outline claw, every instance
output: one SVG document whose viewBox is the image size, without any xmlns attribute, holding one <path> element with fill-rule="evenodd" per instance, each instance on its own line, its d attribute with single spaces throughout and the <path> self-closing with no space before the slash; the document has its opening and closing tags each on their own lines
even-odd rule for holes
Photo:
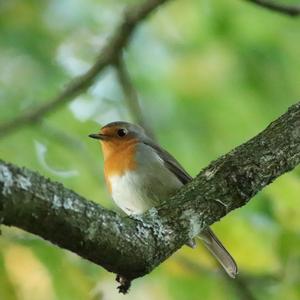
<svg viewBox="0 0 300 300">
<path fill-rule="evenodd" d="M 131 285 L 131 280 L 129 280 L 125 277 L 121 275 L 117 274 L 116 279 L 116 281 L 120 283 L 120 284 L 117 288 L 119 291 L 119 293 L 126 294 L 127 294 Z"/>
</svg>

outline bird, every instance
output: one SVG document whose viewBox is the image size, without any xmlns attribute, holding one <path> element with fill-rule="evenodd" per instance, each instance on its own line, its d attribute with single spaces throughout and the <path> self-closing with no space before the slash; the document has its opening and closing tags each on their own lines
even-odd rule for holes
<svg viewBox="0 0 300 300">
<path fill-rule="evenodd" d="M 109 123 L 102 127 L 98 133 L 89 134 L 89 137 L 99 140 L 101 145 L 104 161 L 104 177 L 109 192 L 116 205 L 127 215 L 136 215 L 141 214 L 158 205 L 176 193 L 178 189 L 192 180 L 192 178 L 176 159 L 146 134 L 145 130 L 141 126 L 127 122 L 121 121 L 117 121 Z M 235 278 L 238 272 L 238 268 L 236 262 L 214 233 L 211 228 L 208 227 L 199 234 L 199 238 L 203 241 L 205 246 L 213 255 L 231 278 Z M 192 247 L 196 245 L 192 241 L 186 244 Z"/>
</svg>

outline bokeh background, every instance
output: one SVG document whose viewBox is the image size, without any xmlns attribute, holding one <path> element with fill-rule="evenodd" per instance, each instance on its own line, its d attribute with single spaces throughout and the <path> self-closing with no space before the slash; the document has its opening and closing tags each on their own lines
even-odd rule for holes
<svg viewBox="0 0 300 300">
<path fill-rule="evenodd" d="M 138 94 L 144 115 L 161 144 L 173 154 L 193 176 L 211 161 L 254 136 L 300 98 L 300 20 L 280 15 L 242 1 L 214 0 L 178 0 L 169 2 L 139 26 L 124 54 L 126 65 Z M 18 229 L 2 227 L 0 242 L 0 300 L 11 300 L 160 299 L 168 300 L 203 299 L 255 299 L 300 299 L 300 175 L 299 168 L 282 177 L 258 195 L 244 207 L 233 212 L 213 226 L 239 264 L 241 274 L 238 280 L 230 280 L 220 271 L 211 256 L 200 246 L 194 250 L 184 247 L 149 275 L 135 281 L 128 296 L 118 295 L 113 274 L 73 254 Z M 25 0 L 0 1 L 0 121 L 7 121 L 54 96 L 71 78 L 84 72 L 95 60 L 99 50 L 120 19 L 124 6 L 140 1 L 84 0 Z M 0 158 L 34 170 L 111 209 L 116 209 L 106 192 L 102 172 L 103 165 L 99 145 L 86 137 L 107 122 L 118 120 L 132 120 L 114 68 L 108 67 L 89 90 L 45 118 L 39 125 L 24 127 L 0 140 Z M 294 4 L 299 1 L 282 1 Z"/>
</svg>

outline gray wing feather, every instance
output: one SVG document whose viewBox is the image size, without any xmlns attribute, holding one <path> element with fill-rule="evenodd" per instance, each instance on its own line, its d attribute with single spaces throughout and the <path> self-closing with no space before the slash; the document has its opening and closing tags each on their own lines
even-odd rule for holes
<svg viewBox="0 0 300 300">
<path fill-rule="evenodd" d="M 213 254 L 223 267 L 230 277 L 234 278 L 238 274 L 238 269 L 236 264 L 234 260 L 230 254 L 222 244 L 210 228 L 208 227 L 198 236 L 203 240 L 205 245 L 212 254 Z M 153 148 L 156 152 L 161 158 L 164 162 L 166 166 L 183 184 L 190 182 L 192 178 L 172 155 L 149 139 L 150 140 L 144 141 L 145 144 Z M 190 245 L 194 245 L 193 239 Z"/>
<path fill-rule="evenodd" d="M 185 170 L 175 158 L 169 153 L 151 140 L 146 140 L 148 141 L 144 141 L 144 143 L 154 149 L 164 162 L 167 168 L 184 184 L 189 183 L 192 179 L 192 178 Z"/>
</svg>

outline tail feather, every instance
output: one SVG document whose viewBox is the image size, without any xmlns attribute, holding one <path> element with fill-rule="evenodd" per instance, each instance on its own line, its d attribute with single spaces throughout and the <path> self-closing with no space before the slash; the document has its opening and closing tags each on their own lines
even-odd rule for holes
<svg viewBox="0 0 300 300">
<path fill-rule="evenodd" d="M 232 257 L 219 240 L 210 228 L 208 228 L 202 232 L 199 236 L 203 241 L 207 249 L 212 253 L 222 266 L 227 273 L 231 278 L 235 278 L 238 272 L 237 264 L 236 263 Z"/>
</svg>

